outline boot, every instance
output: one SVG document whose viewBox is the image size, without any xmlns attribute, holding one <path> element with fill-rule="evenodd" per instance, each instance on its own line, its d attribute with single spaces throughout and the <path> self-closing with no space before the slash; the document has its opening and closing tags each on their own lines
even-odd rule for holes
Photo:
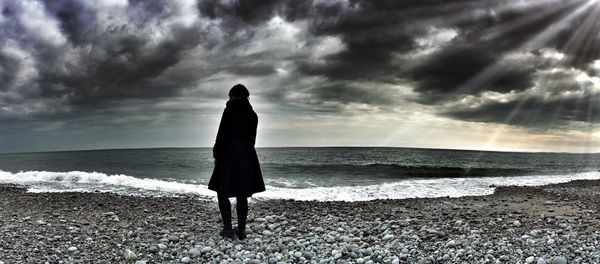
<svg viewBox="0 0 600 264">
<path fill-rule="evenodd" d="M 243 240 L 247 237 L 245 230 L 246 221 L 245 217 L 242 221 L 238 216 L 238 226 L 235 231 L 236 231 L 238 239 Z"/>
<path fill-rule="evenodd" d="M 237 216 L 237 222 L 238 224 L 236 232 L 237 233 L 237 237 L 241 240 L 245 239 L 247 237 L 245 232 L 247 217 L 248 211 L 248 207 L 247 198 L 245 197 L 238 197 L 237 200 L 236 208 Z"/>
<path fill-rule="evenodd" d="M 223 223 L 223 228 L 220 232 L 219 234 L 224 237 L 233 239 L 235 234 L 232 228 L 231 219 L 231 206 L 229 201 L 227 197 L 220 197 L 219 195 L 218 199 L 220 212 L 222 217 Z"/>
<path fill-rule="evenodd" d="M 234 231 L 231 229 L 227 229 L 225 228 L 219 232 L 220 236 L 227 238 L 233 239 L 234 237 Z"/>
</svg>

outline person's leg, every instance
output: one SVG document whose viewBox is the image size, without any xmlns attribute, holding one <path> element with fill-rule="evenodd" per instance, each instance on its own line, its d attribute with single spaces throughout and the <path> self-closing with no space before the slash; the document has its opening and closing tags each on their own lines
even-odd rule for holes
<svg viewBox="0 0 600 264">
<path fill-rule="evenodd" d="M 237 197 L 236 208 L 238 225 L 237 234 L 239 239 L 243 239 L 246 238 L 245 230 L 247 218 L 248 210 L 248 204 L 247 197 Z"/>
<path fill-rule="evenodd" d="M 229 198 L 222 196 L 218 196 L 218 200 L 219 208 L 222 218 L 223 222 L 223 227 L 224 225 L 223 231 L 221 231 L 221 235 L 227 237 L 233 237 L 232 227 L 231 220 L 231 205 L 229 199 Z"/>
</svg>

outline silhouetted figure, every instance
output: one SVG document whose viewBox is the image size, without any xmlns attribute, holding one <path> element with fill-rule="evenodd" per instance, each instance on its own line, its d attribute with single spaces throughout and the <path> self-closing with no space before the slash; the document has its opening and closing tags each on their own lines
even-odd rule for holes
<svg viewBox="0 0 600 264">
<path fill-rule="evenodd" d="M 258 120 L 257 116 L 248 100 L 249 93 L 245 86 L 238 84 L 231 88 L 229 95 L 230 99 L 227 103 L 220 123 L 215 144 L 213 148 L 213 156 L 215 160 L 215 167 L 209 183 L 209 189 L 217 192 L 220 212 L 223 220 L 224 227 L 220 234 L 225 237 L 233 238 L 235 232 L 232 228 L 231 219 L 231 206 L 228 197 L 237 197 L 236 209 L 238 218 L 237 236 L 240 240 L 246 238 L 245 229 L 248 210 L 247 198 L 258 192 L 265 191 L 265 188 L 256 152 L 254 148 Z"/>
</svg>

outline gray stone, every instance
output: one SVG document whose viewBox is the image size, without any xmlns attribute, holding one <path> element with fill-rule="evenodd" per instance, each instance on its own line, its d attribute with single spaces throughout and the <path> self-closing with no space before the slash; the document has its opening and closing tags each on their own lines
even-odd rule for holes
<svg viewBox="0 0 600 264">
<path fill-rule="evenodd" d="M 137 255 L 132 251 L 128 249 L 126 249 L 123 254 L 123 258 L 127 260 L 133 260 L 137 258 Z"/>
<path fill-rule="evenodd" d="M 545 260 L 543 258 L 539 258 L 537 261 L 537 264 L 547 264 Z"/>
<path fill-rule="evenodd" d="M 554 257 L 552 261 L 552 264 L 567 264 L 567 260 L 566 258 L 562 256 L 557 256 L 559 257 Z"/>
<path fill-rule="evenodd" d="M 531 257 L 526 258 L 525 262 L 526 264 L 530 264 L 534 262 L 535 261 L 535 257 L 533 256 L 529 256 Z"/>
<path fill-rule="evenodd" d="M 202 254 L 201 251 L 196 248 L 191 249 L 189 250 L 189 254 L 193 256 L 197 256 Z"/>
<path fill-rule="evenodd" d="M 137 261 L 133 264 L 146 264 L 146 261 L 138 260 L 140 261 Z"/>
<path fill-rule="evenodd" d="M 206 246 L 202 248 L 201 251 L 202 254 L 210 252 L 212 249 L 211 247 L 207 246 Z"/>
<path fill-rule="evenodd" d="M 184 258 L 181 258 L 180 262 L 185 263 L 189 263 L 191 262 L 191 258 L 187 257 L 182 257 Z"/>
<path fill-rule="evenodd" d="M 154 246 L 150 246 L 148 249 L 148 252 L 153 253 L 157 253 L 159 251 L 158 247 L 153 245 Z"/>
</svg>

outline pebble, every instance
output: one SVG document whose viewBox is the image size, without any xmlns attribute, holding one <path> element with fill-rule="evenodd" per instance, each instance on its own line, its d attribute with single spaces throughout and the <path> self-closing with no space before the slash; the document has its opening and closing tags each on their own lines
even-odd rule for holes
<svg viewBox="0 0 600 264">
<path fill-rule="evenodd" d="M 196 248 L 191 249 L 189 250 L 189 254 L 193 256 L 198 256 L 202 254 L 202 252 Z"/>
<path fill-rule="evenodd" d="M 187 257 L 182 257 L 184 258 L 181 258 L 180 262 L 185 263 L 189 263 L 191 262 L 191 258 Z"/>
<path fill-rule="evenodd" d="M 537 261 L 537 264 L 547 264 L 545 260 L 543 258 L 539 258 Z"/>
<path fill-rule="evenodd" d="M 212 249 L 210 246 L 206 246 L 202 248 L 201 251 L 202 254 L 210 252 Z"/>
<path fill-rule="evenodd" d="M 137 261 L 133 264 L 146 264 L 146 261 L 140 260 L 138 261 Z"/>
<path fill-rule="evenodd" d="M 525 262 L 526 264 L 530 264 L 534 262 L 535 261 L 535 257 L 533 256 L 529 256 L 531 257 L 526 258 Z"/>
<path fill-rule="evenodd" d="M 67 249 L 69 252 L 73 252 L 78 251 L 78 248 L 74 246 L 72 246 Z"/>
<path fill-rule="evenodd" d="M 554 257 L 552 261 L 552 264 L 567 264 L 567 259 L 565 257 L 559 256 L 558 257 Z"/>
<path fill-rule="evenodd" d="M 128 249 L 126 249 L 123 253 L 123 258 L 127 260 L 133 260 L 137 258 L 137 255 L 132 251 Z"/>
<path fill-rule="evenodd" d="M 157 253 L 159 250 L 157 246 L 151 246 L 148 248 L 148 252 L 153 253 Z"/>
</svg>

